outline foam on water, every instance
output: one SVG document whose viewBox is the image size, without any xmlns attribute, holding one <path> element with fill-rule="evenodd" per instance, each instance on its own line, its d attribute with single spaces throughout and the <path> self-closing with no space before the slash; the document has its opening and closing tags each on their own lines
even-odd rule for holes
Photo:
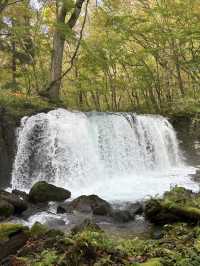
<svg viewBox="0 0 200 266">
<path fill-rule="evenodd" d="M 186 166 L 180 152 L 178 143 L 175 132 L 168 120 L 160 116 L 143 115 L 139 115 L 128 113 L 92 113 L 72 112 L 62 109 L 57 109 L 46 114 L 42 113 L 29 117 L 22 118 L 21 126 L 18 131 L 18 147 L 12 175 L 12 187 L 23 190 L 29 190 L 36 181 L 43 180 L 68 189 L 72 191 L 73 197 L 78 195 L 95 193 L 110 201 L 121 200 L 138 200 L 150 195 L 161 194 L 175 184 L 181 185 L 198 191 L 198 185 L 191 180 L 189 175 L 195 172 L 194 168 Z"/>
</svg>

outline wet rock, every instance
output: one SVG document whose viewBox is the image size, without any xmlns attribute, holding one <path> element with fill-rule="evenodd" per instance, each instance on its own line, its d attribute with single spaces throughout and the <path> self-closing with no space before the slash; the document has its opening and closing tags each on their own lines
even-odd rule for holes
<svg viewBox="0 0 200 266">
<path fill-rule="evenodd" d="M 65 203 L 58 206 L 57 211 L 59 213 L 72 213 L 73 211 L 77 211 L 85 213 L 92 213 L 95 215 L 110 216 L 112 212 L 112 208 L 109 203 L 102 199 L 96 195 L 91 195 L 87 196 L 83 195 L 84 196 L 81 196 L 68 203 Z"/>
<path fill-rule="evenodd" d="M 126 223 L 134 220 L 135 218 L 135 214 L 132 215 L 128 210 L 114 210 L 112 214 L 113 219 L 117 222 L 122 223 Z"/>
<path fill-rule="evenodd" d="M 17 196 L 26 201 L 28 201 L 28 194 L 26 192 L 15 189 L 13 191 L 12 189 L 12 194 L 16 195 Z"/>
<path fill-rule="evenodd" d="M 131 215 L 140 215 L 142 214 L 144 210 L 143 205 L 143 203 L 137 202 L 136 203 L 132 203 L 127 205 L 126 209 L 128 210 Z"/>
<path fill-rule="evenodd" d="M 0 193 L 0 200 L 6 201 L 7 202 L 13 206 L 14 208 L 14 213 L 16 214 L 20 214 L 28 208 L 27 202 L 16 195 L 8 192 L 6 191 L 1 190 Z"/>
<path fill-rule="evenodd" d="M 14 212 L 14 206 L 8 202 L 4 200 L 0 199 L 0 216 L 1 218 L 5 218 L 11 216 Z"/>
<path fill-rule="evenodd" d="M 136 215 L 142 214 L 143 212 L 143 205 L 141 203 L 137 202 L 135 203 L 130 203 L 126 204 L 126 206 L 122 209 L 114 209 L 112 213 L 112 218 L 113 218 L 115 222 L 124 223 L 126 223 L 134 220 Z"/>
<path fill-rule="evenodd" d="M 153 228 L 152 227 L 151 238 L 157 240 L 161 239 L 164 235 L 162 228 L 164 227 L 161 226 L 155 226 L 157 227 Z"/>
<path fill-rule="evenodd" d="M 29 193 L 29 198 L 30 202 L 35 203 L 47 202 L 52 201 L 63 201 L 71 197 L 71 192 L 63 188 L 57 187 L 44 181 L 40 181 L 35 184 L 34 184 Z"/>
<path fill-rule="evenodd" d="M 82 232 L 85 230 L 95 231 L 100 232 L 102 232 L 102 229 L 94 222 L 90 219 L 85 219 L 85 220 L 71 229 L 72 233 L 75 234 Z"/>
</svg>

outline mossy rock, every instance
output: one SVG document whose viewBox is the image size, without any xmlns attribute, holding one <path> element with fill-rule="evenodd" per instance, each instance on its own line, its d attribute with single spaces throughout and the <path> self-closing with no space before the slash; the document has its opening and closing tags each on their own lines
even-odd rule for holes
<svg viewBox="0 0 200 266">
<path fill-rule="evenodd" d="M 31 189 L 29 195 L 29 200 L 34 203 L 43 203 L 51 201 L 63 201 L 71 197 L 71 192 L 63 188 L 57 187 L 44 181 L 40 181 L 36 183 L 35 183 Z"/>
<path fill-rule="evenodd" d="M 200 195 L 184 188 L 180 187 L 175 187 L 170 191 L 165 193 L 163 199 L 151 199 L 145 203 L 145 217 L 151 222 L 157 224 L 162 224 L 178 222 L 198 223 L 200 220 Z"/>
<path fill-rule="evenodd" d="M 48 230 L 48 228 L 44 225 L 38 222 L 35 222 L 33 226 L 31 228 L 30 233 L 32 237 L 37 237 L 45 234 Z"/>
<path fill-rule="evenodd" d="M 27 233 L 28 229 L 28 228 L 23 226 L 23 225 L 18 224 L 6 223 L 2 223 L 4 224 L 0 224 L 0 240 L 6 240 L 8 239 L 13 235 L 19 232 L 26 231 Z"/>
<path fill-rule="evenodd" d="M 8 191 L 0 190 L 0 200 L 3 200 L 11 204 L 14 208 L 14 213 L 19 214 L 20 214 L 28 208 L 27 202 L 26 201 L 22 199 L 18 196 L 12 193 L 6 192 Z"/>
<path fill-rule="evenodd" d="M 29 237 L 29 230 L 28 228 L 23 226 L 23 225 L 7 223 L 5 224 L 0 224 L 0 251 L 1 249 L 0 256 L 0 261 L 5 258 L 6 258 L 11 255 L 15 255 L 19 249 L 23 247 L 26 243 Z"/>
<path fill-rule="evenodd" d="M 11 216 L 14 212 L 14 206 L 10 203 L 4 200 L 0 200 L 0 217 L 7 217 Z"/>
</svg>

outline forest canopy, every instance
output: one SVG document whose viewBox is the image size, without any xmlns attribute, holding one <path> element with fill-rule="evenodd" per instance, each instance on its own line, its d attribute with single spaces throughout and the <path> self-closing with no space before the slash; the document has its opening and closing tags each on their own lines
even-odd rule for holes
<svg viewBox="0 0 200 266">
<path fill-rule="evenodd" d="M 134 111 L 155 112 L 160 113 L 166 110 L 198 108 L 200 97 L 200 4 L 198 0 L 105 0 L 101 1 L 91 0 L 59 0 L 55 1 L 49 0 L 38 1 L 22 0 L 0 0 L 0 95 L 8 95 L 12 94 L 25 97 L 34 97 L 52 101 L 61 101 L 68 107 L 83 110 L 116 111 Z"/>
</svg>

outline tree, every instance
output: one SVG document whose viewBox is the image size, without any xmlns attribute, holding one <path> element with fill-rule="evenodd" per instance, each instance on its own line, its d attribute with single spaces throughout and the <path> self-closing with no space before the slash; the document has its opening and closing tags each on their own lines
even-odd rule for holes
<svg viewBox="0 0 200 266">
<path fill-rule="evenodd" d="M 51 101 L 55 101 L 59 100 L 61 83 L 62 68 L 63 60 L 63 56 L 65 40 L 65 34 L 63 30 L 63 26 L 65 26 L 67 30 L 72 30 L 76 23 L 80 15 L 83 4 L 85 0 L 76 0 L 76 2 L 72 13 L 68 21 L 66 22 L 65 22 L 67 14 L 68 14 L 67 2 L 63 0 L 57 0 L 56 3 L 56 26 L 53 41 L 53 49 L 51 66 L 50 77 L 50 83 L 47 89 L 47 94 L 46 94 Z"/>
</svg>

